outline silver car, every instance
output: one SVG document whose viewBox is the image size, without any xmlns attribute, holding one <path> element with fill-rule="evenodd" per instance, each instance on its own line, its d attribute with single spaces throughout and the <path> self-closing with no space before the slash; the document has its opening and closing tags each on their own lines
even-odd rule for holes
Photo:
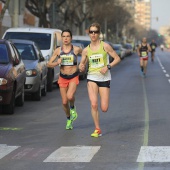
<svg viewBox="0 0 170 170">
<path fill-rule="evenodd" d="M 18 40 L 15 39 L 11 40 L 15 46 L 18 50 L 21 55 L 21 56 L 26 68 L 26 76 L 25 89 L 24 87 L 25 94 L 31 94 L 33 100 L 39 101 L 41 100 L 41 96 L 46 96 L 47 90 L 47 65 L 46 61 L 38 47 L 35 42 L 27 40 Z"/>
</svg>

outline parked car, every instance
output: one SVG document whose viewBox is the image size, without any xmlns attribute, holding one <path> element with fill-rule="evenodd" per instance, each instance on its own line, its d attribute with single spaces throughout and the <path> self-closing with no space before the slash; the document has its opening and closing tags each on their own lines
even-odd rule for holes
<svg viewBox="0 0 170 170">
<path fill-rule="evenodd" d="M 37 43 L 43 55 L 46 59 L 47 60 L 49 60 L 52 55 L 53 51 L 59 46 L 61 46 L 62 43 L 61 38 L 61 33 L 62 31 L 58 29 L 44 28 L 36 28 L 30 27 L 32 28 L 27 28 L 23 27 L 25 28 L 9 28 L 4 34 L 2 38 L 5 39 L 20 39 L 29 40 L 33 41 Z M 48 91 L 52 91 L 53 89 L 53 83 L 55 83 L 58 81 L 60 70 L 58 66 L 57 66 L 53 68 L 48 68 L 47 79 L 47 89 Z"/>
<path fill-rule="evenodd" d="M 33 100 L 40 101 L 41 99 L 41 95 L 44 96 L 46 96 L 47 88 L 47 62 L 43 56 L 38 46 L 35 42 L 27 40 L 20 40 L 14 39 L 12 40 L 11 40 L 18 50 L 21 55 L 21 56 L 26 68 L 26 75 L 25 90 L 25 94 L 31 94 Z"/>
<path fill-rule="evenodd" d="M 80 72 L 79 75 L 80 80 L 84 80 L 87 76 L 88 68 L 88 64 L 87 62 L 86 67 L 84 72 Z M 76 46 L 80 47 L 83 51 L 84 48 L 84 45 L 81 43 L 76 43 L 72 42 L 73 45 Z M 78 66 L 80 63 L 81 59 L 81 55 L 78 55 L 77 61 L 78 59 Z"/>
<path fill-rule="evenodd" d="M 133 52 L 133 48 L 131 44 L 130 43 L 126 43 L 124 46 L 124 47 L 126 50 L 126 52 L 129 57 L 130 54 L 131 56 Z"/>
<path fill-rule="evenodd" d="M 26 78 L 26 72 L 24 64 L 18 51 L 15 47 L 10 41 L 4 40 L 0 40 L 0 104 L 1 112 L 4 111 L 10 114 L 14 114 L 15 104 L 22 107 L 24 104 L 24 86 Z"/>
<path fill-rule="evenodd" d="M 121 59 L 125 59 L 124 58 L 126 55 L 126 51 L 122 46 L 121 44 L 113 44 L 113 48 L 117 54 Z"/>
<path fill-rule="evenodd" d="M 89 36 L 83 36 L 77 35 L 73 35 L 72 42 L 75 43 L 80 43 L 84 45 L 84 47 L 87 47 L 89 45 L 91 41 Z"/>
</svg>

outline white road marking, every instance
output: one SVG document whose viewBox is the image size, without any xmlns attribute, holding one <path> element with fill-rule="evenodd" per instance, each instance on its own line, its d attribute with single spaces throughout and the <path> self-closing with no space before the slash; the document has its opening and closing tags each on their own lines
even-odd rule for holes
<svg viewBox="0 0 170 170">
<path fill-rule="evenodd" d="M 170 84 L 170 79 L 168 79 L 168 80 Z"/>
<path fill-rule="evenodd" d="M 165 74 L 166 77 L 170 77 L 169 74 Z"/>
<path fill-rule="evenodd" d="M 43 162 L 90 162 L 94 155 L 99 151 L 100 147 L 101 146 L 71 146 L 67 147 L 61 147 L 55 151 L 44 160 Z"/>
<path fill-rule="evenodd" d="M 140 152 L 137 159 L 137 162 L 159 162 L 157 163 L 166 162 L 170 162 L 170 146 L 154 146 L 156 147 L 152 146 L 142 146 L 140 150 Z"/>
<path fill-rule="evenodd" d="M 0 159 L 1 159 L 7 155 L 15 150 L 21 146 L 8 146 L 4 144 L 0 144 Z"/>
<path fill-rule="evenodd" d="M 166 70 L 163 70 L 164 73 L 166 73 Z"/>
</svg>

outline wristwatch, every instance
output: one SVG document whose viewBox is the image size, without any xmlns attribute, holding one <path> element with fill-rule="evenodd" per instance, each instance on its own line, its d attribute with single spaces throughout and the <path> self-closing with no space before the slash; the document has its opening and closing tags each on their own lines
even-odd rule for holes
<svg viewBox="0 0 170 170">
<path fill-rule="evenodd" d="M 111 67 L 108 63 L 107 67 L 110 71 Z"/>
</svg>

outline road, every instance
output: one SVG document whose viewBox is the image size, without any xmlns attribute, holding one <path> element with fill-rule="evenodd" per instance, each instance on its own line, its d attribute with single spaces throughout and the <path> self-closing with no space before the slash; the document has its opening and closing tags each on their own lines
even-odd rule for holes
<svg viewBox="0 0 170 170">
<path fill-rule="evenodd" d="M 51 92 L 39 102 L 31 101 L 28 97 L 23 108 L 17 107 L 14 115 L 10 115 L 0 114 L 0 170 L 95 170 L 170 170 L 170 139 L 169 135 L 170 129 L 170 66 L 170 52 L 166 51 L 163 52 L 158 49 L 156 55 L 154 64 L 149 59 L 147 78 L 140 77 L 139 58 L 134 54 L 124 59 L 121 63 L 111 70 L 112 74 L 110 97 L 110 106 L 107 113 L 100 113 L 101 125 L 103 136 L 99 138 L 91 138 L 90 135 L 93 131 L 94 127 L 90 112 L 90 105 L 87 93 L 86 80 L 80 82 L 76 95 L 76 104 L 79 117 L 74 123 L 74 130 L 65 130 L 66 119 L 62 109 L 59 90 L 55 85 L 53 92 Z"/>
</svg>

